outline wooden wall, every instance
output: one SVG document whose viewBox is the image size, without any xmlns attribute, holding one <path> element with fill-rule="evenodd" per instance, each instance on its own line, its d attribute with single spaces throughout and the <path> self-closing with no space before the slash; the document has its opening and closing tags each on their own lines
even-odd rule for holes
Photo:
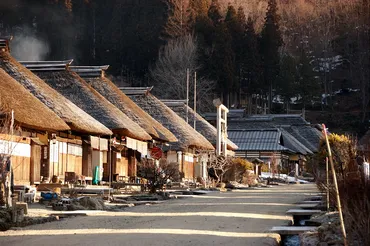
<svg viewBox="0 0 370 246">
<path fill-rule="evenodd" d="M 82 175 L 82 145 L 71 143 L 65 142 L 58 140 L 56 144 L 50 143 L 50 158 L 49 177 L 52 178 L 54 174 L 60 177 L 60 178 L 64 178 L 66 172 L 74 172 L 79 175 Z"/>
<path fill-rule="evenodd" d="M 122 157 L 119 159 L 117 159 L 116 163 L 116 167 L 114 171 L 115 174 L 119 174 L 119 176 L 128 176 L 128 168 L 129 163 L 127 158 L 126 157 Z"/>
<path fill-rule="evenodd" d="M 14 177 L 14 183 L 17 184 L 29 184 L 30 182 L 30 170 L 31 158 L 27 157 L 17 156 L 12 156 L 11 161 L 12 161 L 12 165 Z"/>
</svg>

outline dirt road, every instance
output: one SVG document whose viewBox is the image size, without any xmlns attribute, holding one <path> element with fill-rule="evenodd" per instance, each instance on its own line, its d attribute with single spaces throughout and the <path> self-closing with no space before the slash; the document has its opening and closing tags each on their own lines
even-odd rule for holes
<svg viewBox="0 0 370 246">
<path fill-rule="evenodd" d="M 287 224 L 291 218 L 285 215 L 286 210 L 293 207 L 295 203 L 317 192 L 315 185 L 309 185 L 291 185 L 223 193 L 215 192 L 191 198 L 171 200 L 162 204 L 129 208 L 122 212 L 104 212 L 83 217 L 77 217 L 45 224 L 31 226 L 24 228 L 0 233 L 0 245 L 8 246 L 25 245 L 29 246 L 56 245 L 150 245 L 156 246 L 173 245 L 183 246 L 188 245 L 244 245 L 273 245 L 274 240 L 272 235 L 264 233 L 273 226 Z"/>
</svg>

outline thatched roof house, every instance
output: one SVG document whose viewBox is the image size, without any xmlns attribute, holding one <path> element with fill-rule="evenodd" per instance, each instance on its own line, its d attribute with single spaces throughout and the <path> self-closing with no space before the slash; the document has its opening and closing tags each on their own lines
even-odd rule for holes
<svg viewBox="0 0 370 246">
<path fill-rule="evenodd" d="M 188 118 L 188 122 L 191 126 L 192 125 L 194 121 L 195 118 L 196 120 L 196 131 L 197 131 L 202 134 L 205 138 L 215 146 L 216 145 L 217 137 L 217 129 L 212 125 L 208 122 L 201 116 L 188 106 L 186 104 L 186 100 L 161 100 L 164 104 L 170 108 L 177 114 L 182 118 L 185 120 Z M 227 143 L 227 148 L 230 150 L 234 150 L 238 149 L 238 146 L 231 141 L 229 139 Z"/>
<path fill-rule="evenodd" d="M 112 133 L 109 129 L 96 120 L 48 85 L 45 82 L 19 63 L 7 52 L 0 52 L 0 67 L 8 74 L 21 84 L 37 98 L 47 106 L 69 125 L 70 129 L 75 131 L 89 134 L 104 135 L 111 135 Z"/>
<path fill-rule="evenodd" d="M 75 72 L 87 82 L 91 86 L 111 103 L 123 112 L 132 120 L 141 126 L 145 131 L 151 135 L 153 139 L 161 141 L 172 142 L 176 142 L 177 140 L 175 136 L 167 129 L 143 110 L 137 105 L 117 87 L 114 83 L 104 76 L 104 71 L 110 66 L 70 66 L 70 69 Z"/>
<path fill-rule="evenodd" d="M 140 127 L 137 123 L 133 122 L 130 118 L 117 108 L 95 90 L 76 73 L 67 68 L 68 63 L 63 67 L 65 68 L 57 66 L 58 62 L 21 62 L 24 65 L 41 78 L 50 86 L 67 98 L 83 110 L 110 129 L 115 133 L 144 141 L 152 139 L 148 133 Z"/>
<path fill-rule="evenodd" d="M 70 127 L 51 110 L 41 102 L 2 69 L 0 67 L 0 109 L 0 113 L 7 113 L 11 110 L 14 110 L 14 115 L 15 121 L 19 126 L 30 129 L 50 131 L 63 131 L 70 130 Z"/>
<path fill-rule="evenodd" d="M 158 121 L 165 127 L 171 131 L 175 135 L 179 142 L 171 143 L 171 149 L 176 150 L 185 150 L 188 148 L 193 148 L 209 150 L 213 150 L 214 148 L 212 144 L 208 140 L 195 130 L 179 116 L 173 111 L 158 99 L 150 93 L 151 88 L 145 88 L 125 87 L 120 89 L 134 101 L 138 105 L 150 115 Z"/>
</svg>

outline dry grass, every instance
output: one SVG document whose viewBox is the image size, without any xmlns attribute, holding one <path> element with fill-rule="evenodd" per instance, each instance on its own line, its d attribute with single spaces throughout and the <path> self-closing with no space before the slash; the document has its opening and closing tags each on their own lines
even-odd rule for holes
<svg viewBox="0 0 370 246">
<path fill-rule="evenodd" d="M 116 86 L 113 82 L 108 79 L 104 77 L 100 77 L 96 78 L 88 78 L 84 80 L 90 85 L 98 92 L 129 117 L 133 121 L 140 125 L 144 130 L 150 134 L 153 138 L 165 141 L 173 142 L 177 141 L 176 137 L 167 129 L 154 119 L 147 113 L 138 106 Z"/>
<path fill-rule="evenodd" d="M 0 52 L 0 67 L 8 74 L 54 112 L 69 125 L 72 130 L 85 133 L 103 135 L 110 135 L 113 133 L 107 128 L 60 94 L 49 86 L 43 81 L 29 70 L 23 66 L 17 61 L 7 52 Z"/>
<path fill-rule="evenodd" d="M 0 68 L 0 107 L 5 104 L 7 109 L 5 113 L 9 113 L 10 110 L 14 110 L 15 119 L 19 125 L 32 129 L 43 130 L 61 131 L 70 130 L 67 124 L 60 118 L 50 109 L 35 97 L 20 84 L 6 73 L 3 69 Z"/>
<path fill-rule="evenodd" d="M 210 150 L 214 150 L 213 145 L 202 135 L 196 131 L 184 120 L 157 98 L 151 94 L 146 95 L 142 94 L 132 95 L 131 99 L 137 104 L 145 111 L 173 133 L 179 141 L 177 142 L 171 142 L 171 149 L 176 150 L 185 150 L 193 147 L 199 149 Z"/>
<path fill-rule="evenodd" d="M 338 175 L 338 183 L 343 213 L 347 234 L 348 240 L 351 244 L 349 245 L 370 245 L 370 237 L 369 239 L 370 231 L 370 182 L 365 181 L 364 177 L 361 177 L 361 172 L 345 172 L 343 177 Z M 329 190 L 331 207 L 337 207 L 336 195 L 331 176 L 330 173 L 330 183 Z M 318 187 L 322 192 L 326 192 L 327 188 L 325 179 L 322 177 L 316 180 Z"/>
<path fill-rule="evenodd" d="M 152 139 L 147 132 L 129 118 L 121 111 L 117 108 L 90 86 L 90 85 L 74 72 L 65 70 L 67 71 L 47 72 L 35 73 L 46 82 L 50 86 L 75 104 L 114 132 L 130 137 L 141 140 L 150 140 Z"/>
</svg>

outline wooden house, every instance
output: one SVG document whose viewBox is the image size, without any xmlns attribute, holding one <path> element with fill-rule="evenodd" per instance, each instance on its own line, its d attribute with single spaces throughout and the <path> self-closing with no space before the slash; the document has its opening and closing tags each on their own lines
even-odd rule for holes
<svg viewBox="0 0 370 246">
<path fill-rule="evenodd" d="M 214 147 L 216 146 L 217 134 L 217 129 L 212 125 L 208 122 L 201 116 L 188 106 L 186 104 L 186 100 L 161 100 L 161 101 L 183 119 L 188 122 L 189 126 L 193 126 L 195 120 L 196 131 L 203 135 Z M 207 171 L 207 162 L 209 161 L 208 154 L 203 154 L 199 156 L 198 161 L 195 167 L 195 173 L 197 177 L 205 178 L 208 176 Z M 228 156 L 234 156 L 234 151 L 238 149 L 238 146 L 228 139 L 227 144 Z"/>
<path fill-rule="evenodd" d="M 69 126 L 70 130 L 66 131 L 61 131 L 54 134 L 38 134 L 40 142 L 44 144 L 41 148 L 41 159 L 40 178 L 50 179 L 54 176 L 58 176 L 63 179 L 66 172 L 73 172 L 81 176 L 81 171 L 88 169 L 89 163 L 83 160 L 83 137 L 92 135 L 97 136 L 108 136 L 112 135 L 112 131 L 96 120 L 69 100 L 52 88 L 41 79 L 13 58 L 8 51 L 0 52 L 0 67 L 8 74 L 63 120 Z M 35 182 L 40 182 L 40 180 L 35 180 Z M 91 176 L 90 174 L 85 176 Z"/>
<path fill-rule="evenodd" d="M 213 151 L 214 149 L 213 145 L 202 135 L 193 129 L 188 123 L 162 102 L 150 93 L 151 88 L 146 88 L 126 87 L 120 89 L 145 111 L 173 133 L 179 141 L 175 142 L 170 142 L 168 147 L 165 148 L 166 156 L 168 162 L 174 162 L 179 164 L 179 169 L 183 173 L 185 181 L 195 181 L 196 177 L 194 168 L 195 166 L 197 154 L 201 151 Z"/>
<path fill-rule="evenodd" d="M 258 158 L 265 162 L 269 162 L 273 159 L 279 164 L 284 167 L 292 170 L 297 163 L 303 168 L 306 160 L 306 156 L 311 155 L 318 151 L 319 144 L 321 136 L 321 132 L 316 128 L 303 119 L 301 115 L 249 115 L 249 116 L 234 114 L 234 117 L 228 118 L 228 134 L 230 139 L 240 147 L 236 152 L 236 156 L 251 160 Z"/>
<path fill-rule="evenodd" d="M 17 184 L 32 184 L 40 181 L 40 172 L 42 156 L 42 146 L 47 145 L 47 139 L 43 139 L 43 136 L 60 131 L 67 131 L 71 129 L 59 116 L 41 102 L 20 84 L 0 68 L 0 156 L 5 157 L 10 154 L 14 175 L 14 179 Z M 14 123 L 13 132 L 10 131 L 11 109 L 14 113 Z"/>
<path fill-rule="evenodd" d="M 105 76 L 105 72 L 108 66 L 70 66 L 70 69 L 75 72 L 87 82 L 92 87 L 116 107 L 128 116 L 131 120 L 135 122 L 147 132 L 152 138 L 148 146 L 149 154 L 153 148 L 153 147 L 162 148 L 163 144 L 170 142 L 176 142 L 177 138 L 167 129 L 137 105 L 127 96 L 111 81 Z M 137 151 L 138 147 L 136 144 L 131 144 L 130 147 L 124 146 L 122 150 L 116 148 L 117 154 L 112 157 L 118 159 L 113 166 L 113 173 L 118 174 L 128 174 L 128 165 L 127 152 Z M 146 155 L 147 157 L 151 155 Z"/>
<path fill-rule="evenodd" d="M 114 173 L 118 176 L 125 176 L 136 177 L 137 162 L 141 158 L 137 153 L 140 149 L 142 155 L 147 155 L 147 142 L 153 138 L 147 132 L 120 110 L 111 103 L 76 73 L 69 68 L 70 62 L 59 62 L 39 61 L 37 62 L 22 62 L 22 64 L 43 79 L 46 83 L 93 117 L 108 128 L 111 129 L 114 134 L 113 138 L 116 140 L 113 145 L 117 149 L 121 149 L 123 143 L 130 146 L 135 145 L 135 150 L 126 152 L 128 170 L 120 167 L 126 163 L 120 158 L 113 158 L 108 152 L 108 138 L 96 140 L 90 137 L 91 153 L 91 161 L 94 168 L 98 167 L 103 171 L 98 178 L 107 181 Z M 91 174 L 91 170 L 84 170 L 85 173 Z M 95 140 L 99 144 L 94 144 Z M 120 171 L 119 174 L 114 172 Z"/>
</svg>

